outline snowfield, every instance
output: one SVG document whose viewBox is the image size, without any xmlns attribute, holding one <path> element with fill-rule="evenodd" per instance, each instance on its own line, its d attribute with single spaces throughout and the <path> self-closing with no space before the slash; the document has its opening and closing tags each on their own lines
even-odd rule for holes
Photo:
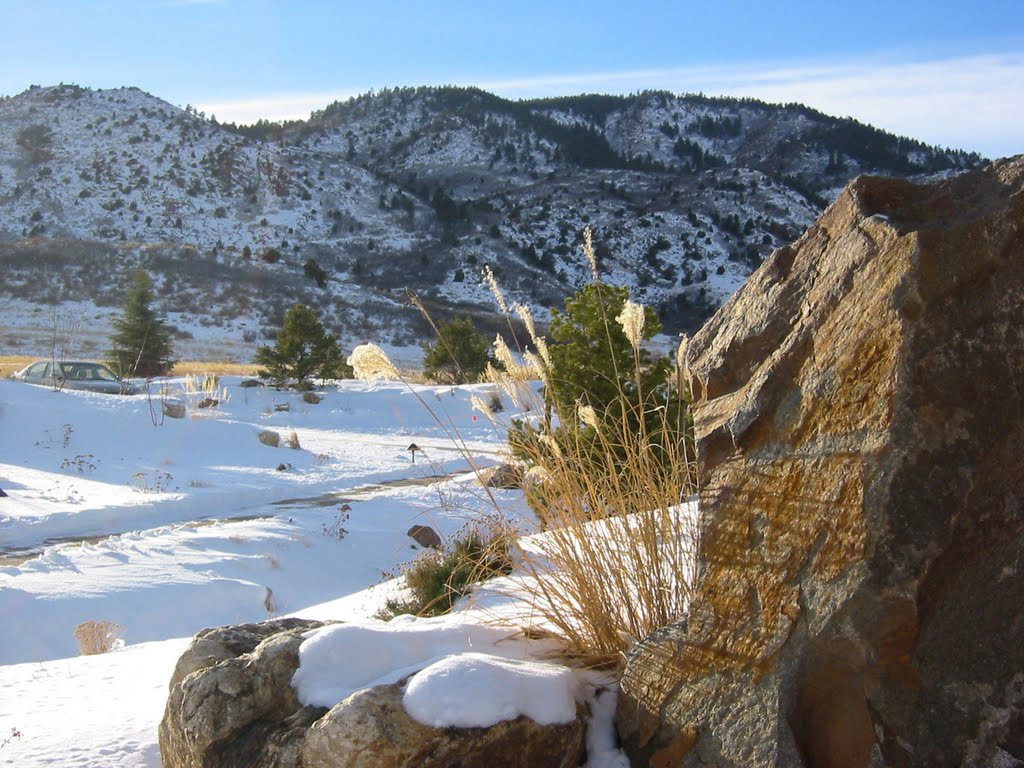
<svg viewBox="0 0 1024 768">
<path fill-rule="evenodd" d="M 306 403 L 299 393 L 240 387 L 241 378 L 226 377 L 219 382 L 220 405 L 202 410 L 182 380 L 170 380 L 145 395 L 122 397 L 41 388 L 0 380 L 0 516 L 0 750 L 0 766 L 160 766 L 156 735 L 173 666 L 193 634 L 204 627 L 289 615 L 346 621 L 345 627 L 316 632 L 302 648 L 302 665 L 295 684 L 303 699 L 330 705 L 354 689 L 420 672 L 409 681 L 406 706 L 414 717 L 439 725 L 488 724 L 523 713 L 547 723 L 565 720 L 577 697 L 588 697 L 596 715 L 590 738 L 592 766 L 626 765 L 611 736 L 611 696 L 593 697 L 601 681 L 536 659 L 551 652 L 551 641 L 510 640 L 516 626 L 495 626 L 495 615 L 515 616 L 515 578 L 457 615 L 430 620 L 402 619 L 386 624 L 372 618 L 385 599 L 403 588 L 388 577 L 419 553 L 406 532 L 412 525 L 430 525 L 445 539 L 495 509 L 473 470 L 499 462 L 505 434 L 472 409 L 471 394 L 490 400 L 492 387 L 440 387 L 347 381 L 325 387 L 319 404 Z M 112 621 L 121 627 L 115 649 L 103 655 L 79 656 L 75 628 L 84 621 Z M 503 510 L 524 531 L 532 522 L 518 491 L 493 491 Z M 163 418 L 161 398 L 188 403 L 186 419 Z M 264 429 L 278 432 L 282 447 L 272 448 L 257 440 Z M 363 658 L 357 680 L 336 659 Z"/>
</svg>

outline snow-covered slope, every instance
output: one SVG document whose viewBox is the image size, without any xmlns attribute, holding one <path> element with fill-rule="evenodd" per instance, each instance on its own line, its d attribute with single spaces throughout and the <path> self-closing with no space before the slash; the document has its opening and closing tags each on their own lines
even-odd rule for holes
<svg viewBox="0 0 1024 768">
<path fill-rule="evenodd" d="M 98 91 L 63 85 L 32 89 L 0 103 L 0 297 L 43 308 L 82 299 L 101 307 L 116 306 L 135 268 L 146 267 L 155 278 L 161 307 L 187 333 L 215 326 L 243 359 L 297 300 L 314 307 L 343 341 L 413 342 L 428 330 L 406 305 L 408 289 L 418 292 L 438 313 L 470 313 L 491 330 L 500 326 L 479 272 L 489 264 L 513 299 L 531 304 L 541 320 L 589 276 L 578 249 L 584 226 L 595 230 L 605 279 L 632 287 L 636 298 L 658 308 L 670 332 L 694 327 L 723 302 L 772 249 L 797 237 L 856 173 L 947 173 L 977 164 L 981 158 L 933 148 L 798 106 L 654 93 L 628 97 L 587 96 L 514 103 L 474 89 L 390 89 L 329 106 L 306 121 L 286 125 L 225 126 L 132 88 Z M 18 351 L 19 334 L 0 333 L 0 353 Z M 0 325 L 27 321 L 11 304 Z"/>
</svg>

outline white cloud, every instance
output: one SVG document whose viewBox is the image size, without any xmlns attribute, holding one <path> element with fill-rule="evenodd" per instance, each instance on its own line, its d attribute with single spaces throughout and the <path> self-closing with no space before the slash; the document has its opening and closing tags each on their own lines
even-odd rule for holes
<svg viewBox="0 0 1024 768">
<path fill-rule="evenodd" d="M 312 93 L 299 93 L 272 95 L 241 100 L 202 102 L 195 107 L 209 115 L 215 115 L 220 122 L 232 122 L 240 124 L 250 124 L 262 119 L 273 121 L 307 119 L 312 111 L 323 109 L 327 105 L 336 101 L 343 101 L 358 94 L 362 91 L 353 90 Z"/>
<path fill-rule="evenodd" d="M 651 89 L 756 98 L 771 102 L 798 102 L 831 115 L 850 117 L 890 131 L 940 145 L 974 150 L 993 157 L 1024 152 L 1024 54 L 1010 53 L 893 64 L 873 60 L 815 65 L 751 65 L 731 67 L 704 67 L 550 76 L 479 83 L 481 87 L 512 98 L 561 95 L 583 91 L 622 93 Z"/>
<path fill-rule="evenodd" d="M 515 79 L 462 81 L 512 99 L 567 95 L 583 92 L 626 93 L 650 89 L 756 98 L 771 102 L 798 102 L 831 115 L 850 118 L 929 143 L 975 151 L 994 157 L 1024 152 L 1024 54 L 1006 53 L 892 64 L 873 59 L 819 64 L 753 64 L 729 67 L 700 67 L 575 74 L 559 74 Z M 310 112 L 369 89 L 365 88 L 345 91 L 280 95 L 237 101 L 201 104 L 199 108 L 223 121 L 249 123 L 261 118 L 276 120 L 307 118 Z"/>
</svg>

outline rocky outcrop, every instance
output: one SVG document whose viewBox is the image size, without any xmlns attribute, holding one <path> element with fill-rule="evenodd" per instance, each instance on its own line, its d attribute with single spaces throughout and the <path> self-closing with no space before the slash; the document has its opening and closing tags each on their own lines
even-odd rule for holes
<svg viewBox="0 0 1024 768">
<path fill-rule="evenodd" d="M 797 244 L 777 251 L 691 342 L 688 361 L 693 381 L 702 522 L 699 584 L 686 623 L 658 633 L 636 648 L 623 675 L 619 730 L 634 765 L 843 767 L 1024 765 L 1024 355 L 1024 157 L 931 185 L 873 178 L 858 178 Z"/>
<path fill-rule="evenodd" d="M 586 706 L 578 705 L 576 719 L 568 724 L 543 726 L 523 716 L 485 728 L 436 728 L 420 724 L 407 714 L 402 704 L 403 683 L 358 691 L 331 709 L 301 705 L 290 682 L 299 664 L 298 651 L 305 633 L 324 624 L 314 621 L 284 619 L 262 623 L 201 631 L 179 661 L 171 680 L 169 700 L 158 732 L 163 768 L 450 768 L 569 768 L 579 765 L 585 755 Z"/>
</svg>

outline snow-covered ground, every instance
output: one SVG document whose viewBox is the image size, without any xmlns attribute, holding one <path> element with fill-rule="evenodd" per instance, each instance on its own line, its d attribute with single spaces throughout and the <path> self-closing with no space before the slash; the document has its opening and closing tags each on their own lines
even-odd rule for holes
<svg viewBox="0 0 1024 768">
<path fill-rule="evenodd" d="M 467 625 L 485 618 L 468 612 L 461 618 L 382 625 L 370 618 L 398 585 L 383 578 L 418 554 L 406 531 L 414 524 L 432 525 L 444 538 L 494 509 L 471 469 L 497 462 L 505 434 L 472 409 L 470 395 L 481 388 L 346 382 L 321 390 L 322 402 L 310 405 L 297 393 L 241 387 L 239 378 L 222 379 L 220 405 L 200 410 L 180 380 L 167 382 L 168 396 L 190 403 L 186 419 L 161 418 L 160 393 L 125 397 L 43 389 L 4 379 L 0 385 L 0 516 L 0 766 L 159 766 L 156 732 L 173 666 L 192 634 L 205 627 L 293 614 L 352 623 L 347 639 L 325 637 L 310 646 L 304 678 L 316 697 L 328 686 L 352 687 L 352 681 L 328 681 L 331 654 L 379 644 L 380 632 L 390 632 L 391 661 L 375 668 L 374 680 L 428 666 L 406 706 L 435 722 L 460 723 L 466 708 L 431 709 L 430 702 L 444 702 L 446 686 L 459 685 L 459 701 L 471 702 L 472 716 L 520 712 L 556 722 L 585 681 L 530 663 L 530 650 L 501 643 L 508 631 Z M 106 654 L 79 657 L 75 629 L 86 620 L 119 624 L 123 644 Z M 592 736 L 592 765 L 616 765 L 622 757 L 610 748 L 607 725 Z M 503 511 L 528 529 L 529 516 L 517 491 L 496 491 Z M 497 702 L 488 694 L 495 679 L 514 680 L 512 699 Z M 280 433 L 282 448 L 267 447 L 256 438 L 263 429 Z M 472 638 L 472 656 L 452 660 L 462 635 Z"/>
</svg>

